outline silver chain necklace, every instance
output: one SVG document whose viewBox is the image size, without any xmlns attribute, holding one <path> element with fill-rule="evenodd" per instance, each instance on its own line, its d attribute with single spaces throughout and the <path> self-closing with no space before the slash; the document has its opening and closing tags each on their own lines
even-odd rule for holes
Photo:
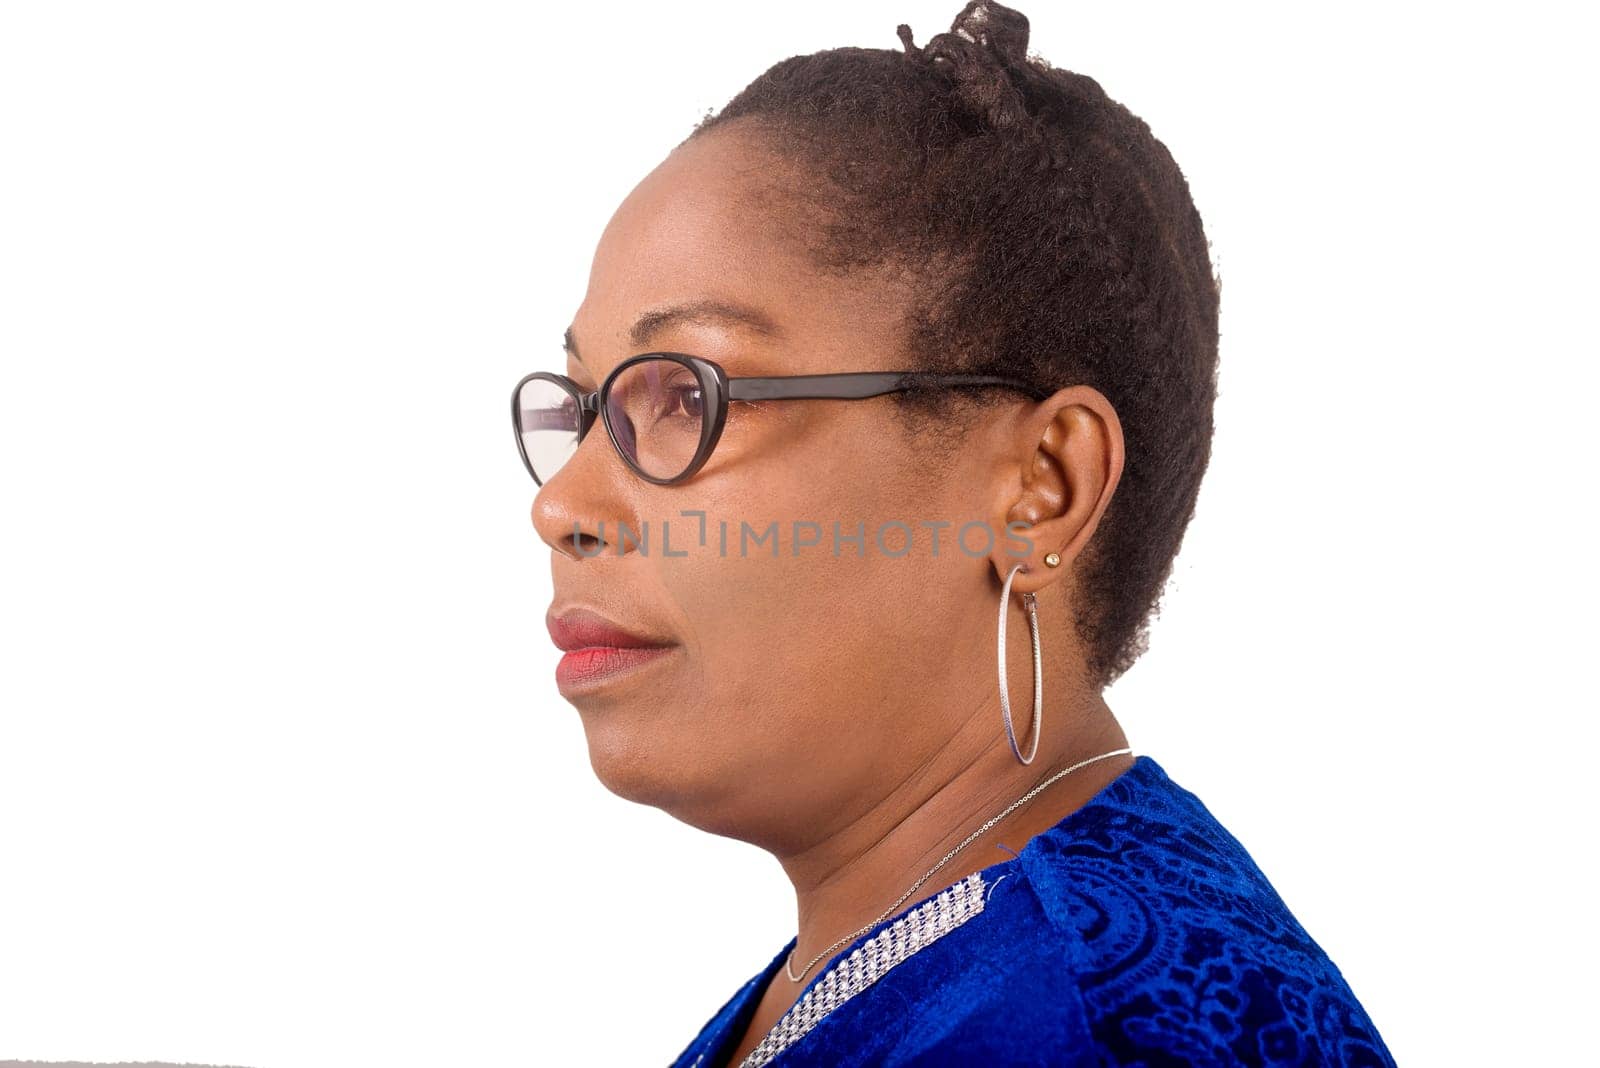
<svg viewBox="0 0 1600 1068">
<path fill-rule="evenodd" d="M 913 885 L 882 915 L 857 931 L 838 940 L 819 954 L 797 975 L 792 971 L 793 948 L 785 959 L 785 972 L 792 981 L 797 982 L 816 964 L 839 947 L 850 942 L 896 912 L 899 908 L 921 885 L 960 851 L 1018 807 L 1067 774 L 1091 763 L 1117 755 L 1133 753 L 1131 747 L 1125 747 L 1080 761 L 1057 772 L 1022 796 L 971 834 L 967 839 L 952 849 Z"/>
</svg>

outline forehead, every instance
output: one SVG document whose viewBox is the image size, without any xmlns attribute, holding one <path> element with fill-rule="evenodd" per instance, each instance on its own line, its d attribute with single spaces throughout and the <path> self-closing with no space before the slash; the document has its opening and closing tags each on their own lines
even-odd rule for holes
<svg viewBox="0 0 1600 1068">
<path fill-rule="evenodd" d="M 796 178 L 789 165 L 751 138 L 720 129 L 682 144 L 632 190 L 608 223 L 595 252 L 586 295 L 573 320 L 572 332 L 587 366 L 610 365 L 633 353 L 631 335 L 638 320 L 659 308 L 702 302 L 722 302 L 751 308 L 776 325 L 777 331 L 763 331 L 707 318 L 666 328 L 659 348 L 675 337 L 704 339 L 741 333 L 762 339 L 769 349 L 781 338 L 785 365 L 795 369 L 847 370 L 897 357 L 883 347 L 899 335 L 905 311 L 904 297 L 889 283 L 863 271 L 849 277 L 820 272 L 807 256 L 806 243 L 818 220 L 809 218 L 782 190 Z"/>
</svg>

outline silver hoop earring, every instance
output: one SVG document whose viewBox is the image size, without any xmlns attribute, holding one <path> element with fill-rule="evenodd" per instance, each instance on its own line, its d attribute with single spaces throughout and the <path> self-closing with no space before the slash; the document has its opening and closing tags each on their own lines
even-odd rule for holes
<svg viewBox="0 0 1600 1068">
<path fill-rule="evenodd" d="M 1037 751 L 1042 717 L 1042 663 L 1035 595 L 1031 592 L 1024 593 L 1023 599 L 1027 614 L 1032 640 L 1034 689 L 1033 700 L 1033 738 L 1029 753 L 1025 758 L 1019 749 L 1013 727 L 1007 679 L 1006 636 L 1010 588 L 1017 571 L 1027 569 L 1024 564 L 1018 564 L 1007 577 L 1004 583 L 1000 600 L 998 627 L 998 663 L 1000 700 L 1004 722 L 1011 747 L 1017 759 L 1024 765 L 1031 764 Z"/>
</svg>

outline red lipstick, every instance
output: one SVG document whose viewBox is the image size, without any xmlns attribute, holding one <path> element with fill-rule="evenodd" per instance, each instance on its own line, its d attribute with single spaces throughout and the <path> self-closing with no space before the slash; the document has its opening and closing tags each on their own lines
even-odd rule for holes
<svg viewBox="0 0 1600 1068">
<path fill-rule="evenodd" d="M 662 658 L 676 646 L 672 642 L 635 632 L 595 611 L 581 608 L 572 608 L 546 616 L 547 628 L 555 645 L 566 653 L 557 665 L 556 678 L 558 688 L 564 693 L 592 688 Z"/>
</svg>

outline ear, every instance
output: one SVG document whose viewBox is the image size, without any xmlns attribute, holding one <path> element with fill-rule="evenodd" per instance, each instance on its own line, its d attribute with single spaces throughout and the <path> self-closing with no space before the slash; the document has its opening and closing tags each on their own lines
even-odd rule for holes
<svg viewBox="0 0 1600 1068">
<path fill-rule="evenodd" d="M 1020 421 L 1015 439 L 1016 459 L 1021 469 L 1017 493 L 1005 506 L 1005 534 L 998 541 L 991 558 L 1002 582 L 1019 563 L 1026 566 L 1011 583 L 1018 593 L 1038 592 L 1066 575 L 1091 538 L 1119 482 L 1125 458 L 1123 432 L 1113 406 L 1098 390 L 1082 384 L 1062 389 L 1040 403 L 1028 417 Z M 1050 567 L 1044 560 L 1052 552 L 1059 555 L 1059 565 Z"/>
</svg>

